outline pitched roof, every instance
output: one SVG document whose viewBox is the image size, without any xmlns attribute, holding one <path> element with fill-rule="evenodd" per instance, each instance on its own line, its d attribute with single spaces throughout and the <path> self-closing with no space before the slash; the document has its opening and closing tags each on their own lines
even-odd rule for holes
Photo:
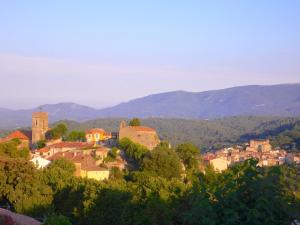
<svg viewBox="0 0 300 225">
<path fill-rule="evenodd" d="M 86 134 L 91 134 L 102 133 L 106 134 L 105 130 L 100 128 L 94 128 L 89 130 L 88 131 L 87 129 Z"/>
<path fill-rule="evenodd" d="M 61 153 L 57 153 L 47 159 L 51 161 L 61 158 L 65 158 L 73 162 L 74 163 L 79 163 L 81 164 L 81 168 L 82 170 L 91 171 L 101 171 L 106 170 L 106 169 L 96 166 L 95 161 L 92 157 L 93 156 L 86 154 L 81 153 L 83 152 L 59 152 Z"/>
<path fill-rule="evenodd" d="M 155 129 L 149 127 L 143 126 L 129 126 L 130 128 L 136 131 L 151 132 L 156 132 Z"/>
<path fill-rule="evenodd" d="M 80 149 L 85 148 L 90 148 L 94 147 L 94 143 L 80 142 L 58 142 L 60 143 L 56 143 L 48 146 L 50 148 L 76 148 Z"/>
<path fill-rule="evenodd" d="M 17 130 L 13 132 L 9 134 L 9 135 L 5 138 L 9 140 L 17 138 L 18 139 L 25 140 L 29 140 L 31 139 L 30 136 L 28 136 L 27 132 Z"/>
<path fill-rule="evenodd" d="M 50 149 L 47 147 L 42 148 L 35 151 L 38 153 L 45 153 L 49 152 Z"/>
</svg>

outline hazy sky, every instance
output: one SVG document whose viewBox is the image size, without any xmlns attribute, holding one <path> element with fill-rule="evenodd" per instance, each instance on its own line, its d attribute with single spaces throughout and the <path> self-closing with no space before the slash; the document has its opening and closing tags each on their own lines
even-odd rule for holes
<svg viewBox="0 0 300 225">
<path fill-rule="evenodd" d="M 240 85 L 290 83 L 300 83 L 300 0 L 229 0 L 185 1 L 179 0 L 95 1 L 54 0 L 44 1 L 32 1 L 2 0 L 0 6 L 0 107 L 17 108 L 27 108 L 45 103 L 74 102 L 99 108 L 154 93 L 177 90 L 199 91 L 223 88 Z"/>
</svg>

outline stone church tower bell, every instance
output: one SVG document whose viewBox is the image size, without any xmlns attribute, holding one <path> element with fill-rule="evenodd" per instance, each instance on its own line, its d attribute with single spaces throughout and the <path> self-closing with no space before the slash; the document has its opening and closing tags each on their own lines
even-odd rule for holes
<svg viewBox="0 0 300 225">
<path fill-rule="evenodd" d="M 49 128 L 48 125 L 48 113 L 46 112 L 34 112 L 32 115 L 32 142 L 33 144 L 41 140 L 45 140 L 45 135 Z"/>
</svg>

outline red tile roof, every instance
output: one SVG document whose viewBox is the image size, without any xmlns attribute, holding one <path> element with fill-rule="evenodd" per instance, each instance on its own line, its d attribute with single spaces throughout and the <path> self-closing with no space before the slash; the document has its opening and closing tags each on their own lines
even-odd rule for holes
<svg viewBox="0 0 300 225">
<path fill-rule="evenodd" d="M 80 163 L 81 165 L 81 169 L 88 171 L 101 171 L 106 169 L 96 166 L 95 161 L 92 157 L 91 155 L 84 154 L 80 152 L 61 152 L 55 154 L 49 158 L 47 159 L 51 161 L 61 158 L 65 158 L 73 162 L 74 163 Z"/>
<path fill-rule="evenodd" d="M 87 129 L 86 134 L 91 134 L 102 133 L 106 134 L 105 130 L 100 128 L 93 128 L 95 129 L 88 130 Z"/>
<path fill-rule="evenodd" d="M 50 148 L 75 148 L 79 149 L 86 148 L 90 148 L 94 147 L 94 143 L 80 142 L 59 142 L 61 143 L 57 143 L 47 146 Z"/>
<path fill-rule="evenodd" d="M 29 138 L 28 135 L 24 132 L 18 130 L 16 131 L 15 131 L 10 134 L 5 138 L 10 139 L 15 139 L 15 138 L 23 140 L 30 140 L 30 136 Z"/>
<path fill-rule="evenodd" d="M 129 126 L 130 128 L 135 130 L 136 131 L 151 132 L 156 132 L 153 128 L 142 126 Z"/>
<path fill-rule="evenodd" d="M 44 148 L 39 149 L 35 152 L 40 153 L 45 153 L 49 152 L 50 149 L 48 147 L 44 147 Z"/>
</svg>

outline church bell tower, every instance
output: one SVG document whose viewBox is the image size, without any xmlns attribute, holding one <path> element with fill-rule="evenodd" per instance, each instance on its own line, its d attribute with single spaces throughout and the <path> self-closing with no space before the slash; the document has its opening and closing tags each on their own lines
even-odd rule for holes
<svg viewBox="0 0 300 225">
<path fill-rule="evenodd" d="M 41 140 L 45 140 L 45 135 L 49 128 L 48 127 L 48 113 L 46 112 L 34 112 L 32 115 L 32 142 L 33 144 L 36 143 Z"/>
</svg>

